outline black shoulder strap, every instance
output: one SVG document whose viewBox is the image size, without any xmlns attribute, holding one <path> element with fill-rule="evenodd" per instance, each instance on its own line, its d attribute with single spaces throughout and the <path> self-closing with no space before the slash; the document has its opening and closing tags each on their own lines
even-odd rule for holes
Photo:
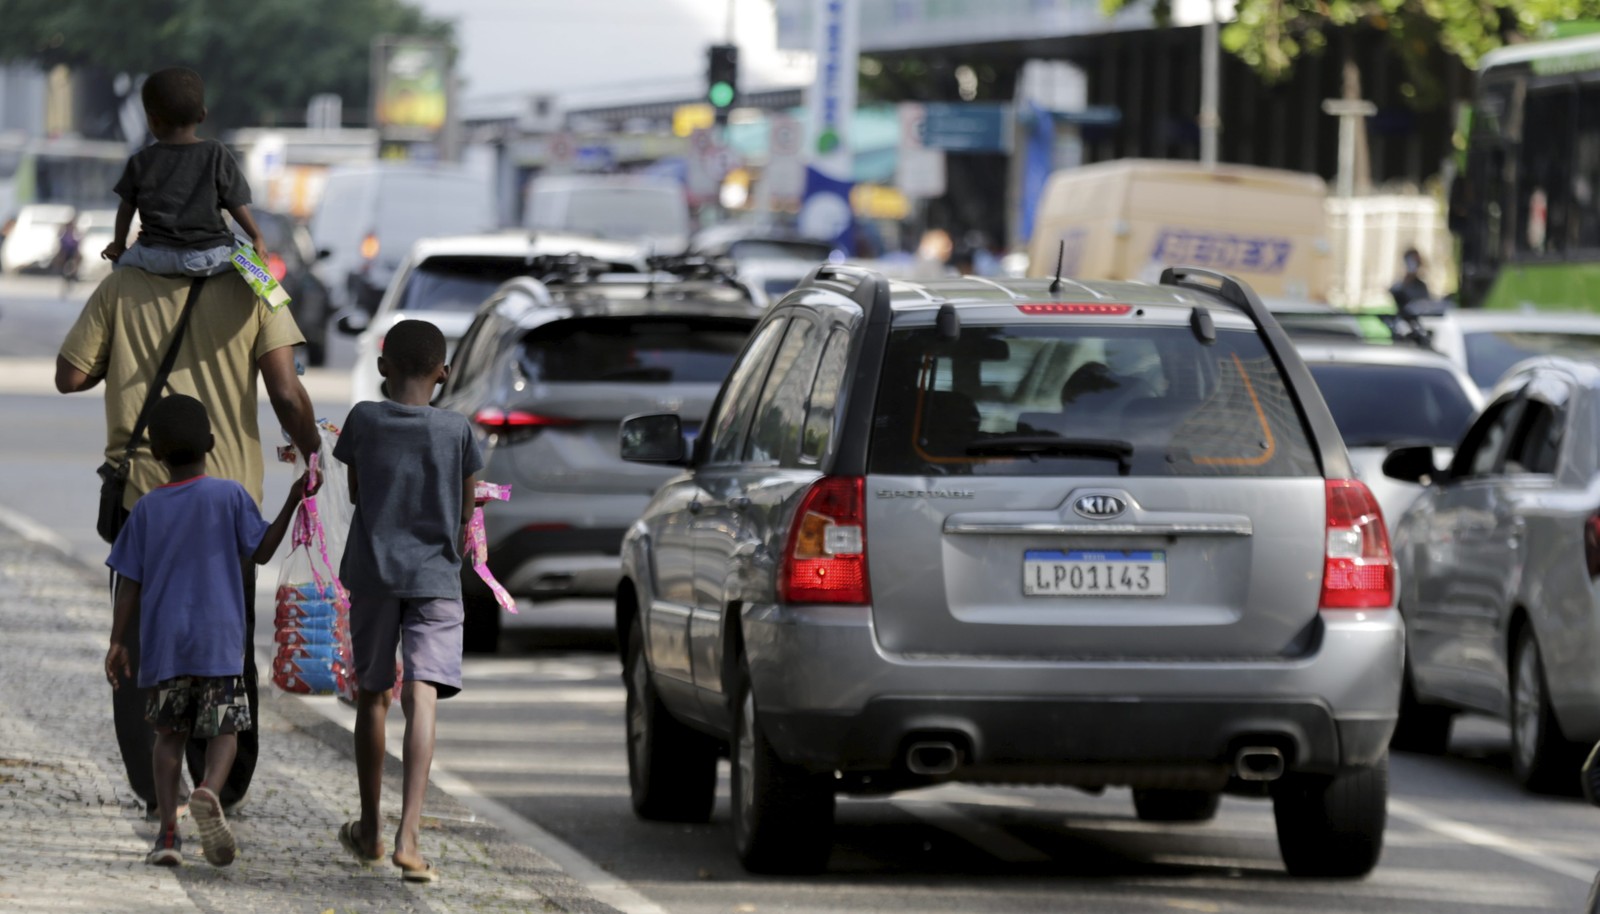
<svg viewBox="0 0 1600 914">
<path fill-rule="evenodd" d="M 152 379 L 124 452 L 124 462 L 130 465 L 146 428 L 151 409 L 158 400 L 174 365 L 177 353 L 183 339 L 189 319 L 207 277 L 201 276 L 192 279 L 184 307 L 156 373 Z"/>
</svg>

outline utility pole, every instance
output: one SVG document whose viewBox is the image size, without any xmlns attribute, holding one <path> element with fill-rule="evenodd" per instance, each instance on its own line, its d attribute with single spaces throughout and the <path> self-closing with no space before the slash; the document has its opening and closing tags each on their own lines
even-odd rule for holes
<svg viewBox="0 0 1600 914">
<path fill-rule="evenodd" d="M 1200 134 L 1200 161 L 1206 168 L 1215 167 L 1218 157 L 1218 136 L 1220 128 L 1219 100 L 1220 96 L 1220 54 L 1219 31 L 1216 2 L 1209 2 L 1210 14 L 1203 25 L 1202 36 L 1202 63 L 1200 108 L 1198 118 Z"/>
<path fill-rule="evenodd" d="M 1338 169 L 1336 183 L 1336 192 L 1339 197 L 1348 198 L 1354 195 L 1357 147 L 1357 131 L 1359 120 L 1374 115 L 1377 109 L 1373 103 L 1358 99 L 1327 99 L 1322 104 L 1323 113 L 1339 118 Z"/>
</svg>

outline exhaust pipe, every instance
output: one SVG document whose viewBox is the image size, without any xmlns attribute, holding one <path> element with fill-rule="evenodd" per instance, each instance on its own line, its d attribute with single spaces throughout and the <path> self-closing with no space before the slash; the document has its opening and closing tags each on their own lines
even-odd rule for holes
<svg viewBox="0 0 1600 914">
<path fill-rule="evenodd" d="M 914 774 L 929 776 L 941 776 L 951 774 L 959 765 L 959 754 L 954 744 L 949 741 L 928 741 L 913 743 L 908 747 L 905 758 L 907 769 Z"/>
<path fill-rule="evenodd" d="M 1275 781 L 1285 773 L 1285 759 L 1280 750 L 1269 746 L 1246 746 L 1239 750 L 1235 759 L 1235 775 L 1243 781 Z"/>
</svg>

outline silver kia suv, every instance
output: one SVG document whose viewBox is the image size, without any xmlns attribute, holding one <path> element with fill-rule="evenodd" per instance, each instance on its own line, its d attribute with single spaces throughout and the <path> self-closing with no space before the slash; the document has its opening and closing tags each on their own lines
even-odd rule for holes
<svg viewBox="0 0 1600 914">
<path fill-rule="evenodd" d="M 635 415 L 621 425 L 623 457 L 680 466 L 624 538 L 616 620 L 625 662 L 630 779 L 634 808 L 643 818 L 705 821 L 712 809 L 718 753 L 731 754 L 733 827 L 738 858 L 752 871 L 808 871 L 827 865 L 835 793 L 878 794 L 946 781 L 1131 787 L 1138 816 L 1149 821 L 1209 820 L 1223 791 L 1273 799 L 1283 860 L 1293 875 L 1361 877 L 1379 860 L 1386 815 L 1388 742 L 1397 714 L 1403 646 L 1389 545 L 1378 503 L 1358 480 L 1318 388 L 1283 331 L 1252 291 L 1228 275 L 1169 268 L 1158 284 L 966 279 L 900 284 L 852 267 L 823 266 L 763 316 L 690 447 L 676 414 Z"/>
</svg>

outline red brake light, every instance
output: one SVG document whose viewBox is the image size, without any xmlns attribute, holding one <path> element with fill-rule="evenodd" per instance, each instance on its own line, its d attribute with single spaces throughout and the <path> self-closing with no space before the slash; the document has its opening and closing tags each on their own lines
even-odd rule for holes
<svg viewBox="0 0 1600 914">
<path fill-rule="evenodd" d="M 568 427 L 580 424 L 580 420 L 570 418 L 544 415 L 517 410 L 503 410 L 492 408 L 484 408 L 474 413 L 473 422 L 491 431 L 553 427 Z"/>
<path fill-rule="evenodd" d="M 1091 303 L 1040 303 L 1038 304 L 1024 304 L 1016 306 L 1022 313 L 1030 315 L 1060 315 L 1067 314 L 1090 315 L 1124 315 L 1132 310 L 1132 306 L 1127 304 Z"/>
<path fill-rule="evenodd" d="M 282 258 L 275 254 L 269 253 L 266 264 L 269 272 L 276 280 L 283 280 L 286 274 L 286 265 Z"/>
<path fill-rule="evenodd" d="M 1320 603 L 1323 609 L 1351 609 L 1388 607 L 1394 599 L 1394 564 L 1380 507 L 1368 488 L 1358 480 L 1330 480 L 1325 482 L 1326 510 L 1325 567 Z"/>
<path fill-rule="evenodd" d="M 813 484 L 806 494 L 792 524 L 780 573 L 780 594 L 786 603 L 864 604 L 870 602 L 870 588 L 866 565 L 866 535 L 864 519 L 864 480 L 860 477 L 824 477 Z"/>
</svg>

